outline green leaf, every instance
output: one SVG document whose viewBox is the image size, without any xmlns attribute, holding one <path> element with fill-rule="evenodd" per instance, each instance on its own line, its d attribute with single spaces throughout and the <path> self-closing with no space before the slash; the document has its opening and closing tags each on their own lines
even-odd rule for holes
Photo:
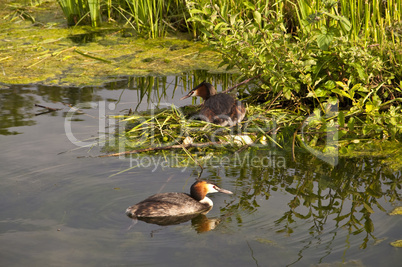
<svg viewBox="0 0 402 267">
<path fill-rule="evenodd" d="M 368 203 L 363 202 L 363 204 L 366 210 L 370 213 L 374 213 L 374 210 L 369 206 L 371 205 L 366 204 Z"/>
<path fill-rule="evenodd" d="M 326 89 L 330 89 L 330 90 L 336 87 L 336 83 L 332 80 L 328 80 L 330 81 L 326 81 L 324 85 L 324 86 Z"/>
<path fill-rule="evenodd" d="M 367 218 L 365 222 L 365 229 L 367 233 L 372 233 L 374 230 L 374 225 L 371 219 L 369 218 Z"/>
<path fill-rule="evenodd" d="M 315 114 L 318 119 L 322 116 L 320 116 L 321 114 L 321 110 L 319 108 L 315 108 L 317 109 L 314 109 L 313 113 Z"/>
<path fill-rule="evenodd" d="M 358 83 L 354 85 L 350 90 L 354 92 L 357 91 L 363 91 L 361 90 L 362 86 L 361 83 Z"/>
<path fill-rule="evenodd" d="M 359 77 L 362 81 L 366 81 L 367 77 L 367 75 L 365 71 L 361 65 L 356 63 L 350 63 L 350 65 L 354 67 L 356 70 L 359 76 Z"/>
<path fill-rule="evenodd" d="M 259 12 L 256 10 L 253 12 L 254 18 L 257 24 L 261 24 L 261 16 L 260 12 Z"/>
<path fill-rule="evenodd" d="M 349 131 L 353 131 L 354 129 L 354 124 L 355 120 L 353 117 L 349 119 L 348 124 Z"/>
<path fill-rule="evenodd" d="M 316 91 L 315 89 L 315 93 L 317 97 L 323 97 L 327 96 L 328 91 L 326 90 L 324 90 L 320 88 L 319 87 Z"/>
<path fill-rule="evenodd" d="M 327 101 L 329 104 L 333 105 L 337 105 L 338 103 L 338 98 L 334 96 L 332 96 L 328 98 Z"/>
<path fill-rule="evenodd" d="M 218 23 L 214 28 L 214 31 L 216 31 L 224 25 L 226 26 L 228 25 L 224 22 L 222 22 Z"/>
<path fill-rule="evenodd" d="M 351 23 L 346 17 L 340 16 L 339 20 L 340 24 L 341 27 L 344 33 L 346 33 L 350 31 L 351 29 Z"/>
<path fill-rule="evenodd" d="M 317 44 L 321 50 L 328 50 L 329 46 L 333 39 L 335 35 L 335 32 L 332 27 L 328 29 L 324 26 L 321 27 L 321 32 L 317 37 Z"/>
<path fill-rule="evenodd" d="M 358 229 L 356 231 L 352 232 L 353 235 L 357 235 L 364 231 L 364 229 L 362 228 Z M 354 220 L 355 225 L 356 224 L 361 224 L 359 222 Z"/>
<path fill-rule="evenodd" d="M 189 9 L 189 13 L 192 15 L 201 13 L 203 14 L 205 13 L 201 10 L 195 9 Z"/>
<path fill-rule="evenodd" d="M 314 147 L 316 144 L 318 140 L 318 136 L 314 136 L 312 140 L 309 142 L 309 146 Z"/>
<path fill-rule="evenodd" d="M 287 99 L 290 99 L 292 95 L 291 90 L 291 89 L 287 87 L 286 86 L 283 90 L 284 97 Z"/>
<path fill-rule="evenodd" d="M 230 15 L 230 23 L 231 25 L 235 25 L 236 21 L 236 18 L 238 14 L 234 14 L 236 15 Z"/>
<path fill-rule="evenodd" d="M 342 82 L 341 81 L 337 81 L 335 82 L 336 84 L 337 85 L 341 87 L 345 90 L 349 89 L 348 88 L 348 86 Z"/>
<path fill-rule="evenodd" d="M 336 88 L 331 90 L 333 93 L 339 94 L 338 95 L 346 97 L 352 100 L 354 99 L 346 92 L 342 90 Z"/>
<path fill-rule="evenodd" d="M 315 97 L 313 92 L 311 91 L 310 90 L 306 97 Z"/>
<path fill-rule="evenodd" d="M 227 64 L 229 64 L 225 61 L 221 61 L 219 65 L 218 64 L 218 68 L 220 68 Z"/>
<path fill-rule="evenodd" d="M 344 33 L 346 33 L 350 31 L 351 27 L 351 23 L 346 17 L 329 13 L 329 12 L 322 11 L 322 13 L 326 15 L 339 22 L 340 26 Z"/>
<path fill-rule="evenodd" d="M 367 113 L 371 113 L 371 112 L 376 110 L 377 109 L 375 105 L 372 103 L 370 102 L 366 104 L 366 106 L 365 110 Z"/>
<path fill-rule="evenodd" d="M 340 111 L 338 115 L 338 122 L 340 127 L 344 127 L 345 123 L 345 113 L 344 115 L 343 111 Z"/>
<path fill-rule="evenodd" d="M 209 32 L 206 30 L 202 28 L 198 29 L 207 37 L 210 38 L 214 36 Z"/>
<path fill-rule="evenodd" d="M 339 150 L 339 151 L 342 155 L 346 155 L 348 153 L 348 149 L 345 147 L 341 147 Z"/>
<path fill-rule="evenodd" d="M 302 62 L 303 66 L 307 67 L 311 66 L 315 66 L 317 63 L 317 61 L 313 59 L 310 59 L 306 60 Z"/>
<path fill-rule="evenodd" d="M 338 217 L 334 218 L 335 221 L 339 222 L 347 218 L 348 216 L 349 218 L 349 214 L 344 214 L 346 215 L 339 216 L 339 215 L 338 213 Z"/>
<path fill-rule="evenodd" d="M 243 5 L 248 9 L 254 10 L 255 8 L 255 6 L 250 3 L 251 2 L 245 1 L 244 0 Z"/>
</svg>

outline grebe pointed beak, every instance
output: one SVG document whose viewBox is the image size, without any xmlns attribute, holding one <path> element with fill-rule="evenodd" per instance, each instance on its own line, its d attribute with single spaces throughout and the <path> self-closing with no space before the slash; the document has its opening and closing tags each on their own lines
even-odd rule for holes
<svg viewBox="0 0 402 267">
<path fill-rule="evenodd" d="M 221 193 L 229 194 L 233 194 L 234 193 L 228 190 L 216 187 L 215 188 L 216 190 Z"/>
<path fill-rule="evenodd" d="M 194 95 L 195 91 L 195 89 L 192 90 L 186 95 L 179 99 L 182 100 L 183 100 L 190 97 Z"/>
<path fill-rule="evenodd" d="M 183 100 L 190 97 L 190 95 L 186 95 L 181 98 L 179 99 L 182 100 Z"/>
<path fill-rule="evenodd" d="M 214 193 L 219 192 L 227 194 L 234 194 L 230 191 L 225 189 L 220 188 L 216 185 L 212 183 L 209 183 L 204 185 L 206 190 L 206 194 L 210 193 Z"/>
</svg>

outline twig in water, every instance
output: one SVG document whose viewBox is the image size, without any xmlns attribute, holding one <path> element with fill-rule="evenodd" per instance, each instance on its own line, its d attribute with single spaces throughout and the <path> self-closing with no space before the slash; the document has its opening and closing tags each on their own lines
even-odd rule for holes
<svg viewBox="0 0 402 267">
<path fill-rule="evenodd" d="M 43 112 L 37 113 L 34 115 L 37 116 L 45 114 L 56 111 L 61 110 L 60 108 L 52 108 L 45 106 L 37 104 L 34 105 L 41 108 L 47 109 L 48 110 Z"/>
<path fill-rule="evenodd" d="M 47 109 L 50 111 L 57 111 L 62 109 L 60 108 L 53 108 L 45 106 L 39 104 L 35 104 L 35 106 Z"/>
</svg>

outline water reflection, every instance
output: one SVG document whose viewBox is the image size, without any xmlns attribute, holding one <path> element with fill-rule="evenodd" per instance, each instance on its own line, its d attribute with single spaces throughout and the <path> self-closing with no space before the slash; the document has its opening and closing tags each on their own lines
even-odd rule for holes
<svg viewBox="0 0 402 267">
<path fill-rule="evenodd" d="M 17 127 L 33 125 L 35 124 L 35 120 L 31 119 L 34 117 L 33 109 L 34 109 L 32 104 L 35 100 L 34 93 L 35 90 L 31 87 L 9 86 L 5 86 L 1 89 L 0 100 L 0 135 L 13 135 L 21 133 L 19 131 L 10 129 L 10 128 Z"/>
<path fill-rule="evenodd" d="M 175 225 L 179 224 L 184 223 L 191 220 L 191 224 L 194 229 L 197 233 L 202 233 L 210 231 L 214 229 L 219 224 L 221 220 L 217 218 L 209 218 L 204 214 L 189 214 L 191 215 L 181 216 L 158 217 L 147 217 L 149 218 L 142 217 L 136 219 L 140 220 L 148 223 L 163 226 Z"/>
<path fill-rule="evenodd" d="M 31 118 L 36 114 L 42 113 L 33 105 L 37 104 L 42 104 L 56 108 L 63 108 L 68 109 L 80 103 L 92 102 L 96 102 L 104 100 L 118 104 L 122 102 L 126 104 L 128 99 L 132 102 L 126 105 L 128 111 L 129 107 L 136 111 L 145 110 L 151 107 L 157 107 L 162 103 L 182 104 L 174 100 L 194 86 L 194 83 L 207 79 L 220 88 L 228 88 L 232 83 L 233 75 L 225 73 L 212 74 L 204 70 L 191 71 L 178 76 L 152 76 L 136 77 L 128 76 L 110 77 L 111 82 L 108 82 L 101 86 L 69 87 L 43 85 L 39 84 L 27 85 L 4 85 L 1 90 L 0 99 L 0 135 L 9 135 L 18 134 L 18 131 L 10 130 L 10 128 L 14 127 L 34 125 L 36 121 Z M 120 98 L 111 97 L 103 91 L 108 91 L 121 90 Z M 130 92 L 135 90 L 136 94 Z"/>
<path fill-rule="evenodd" d="M 236 198 L 222 209 L 222 213 L 229 214 L 241 225 L 244 220 L 243 216 L 253 213 L 261 209 L 260 204 L 268 200 L 278 192 L 285 192 L 290 197 L 280 217 L 276 218 L 271 227 L 278 233 L 290 236 L 300 232 L 300 223 L 311 237 L 310 242 L 299 251 L 299 258 L 297 262 L 303 257 L 304 251 L 319 245 L 328 247 L 328 254 L 323 256 L 324 258 L 331 253 L 336 240 L 339 236 L 339 232 L 346 230 L 347 234 L 346 243 L 350 238 L 362 249 L 366 248 L 371 241 L 372 245 L 380 240 L 375 235 L 375 227 L 372 217 L 378 213 L 384 216 L 387 211 L 380 203 L 384 201 L 391 203 L 401 201 L 401 192 L 402 178 L 401 171 L 393 172 L 377 160 L 369 158 L 341 159 L 339 164 L 333 167 L 309 155 L 298 153 L 297 162 L 293 162 L 289 156 L 286 161 L 286 168 L 269 168 L 254 166 L 244 166 L 238 169 L 227 168 L 226 175 L 234 178 L 239 188 Z"/>
</svg>

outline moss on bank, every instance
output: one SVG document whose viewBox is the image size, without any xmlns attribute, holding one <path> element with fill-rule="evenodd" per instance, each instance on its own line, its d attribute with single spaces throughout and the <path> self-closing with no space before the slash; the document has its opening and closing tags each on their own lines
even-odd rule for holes
<svg viewBox="0 0 402 267">
<path fill-rule="evenodd" d="M 0 16 L 5 19 L 0 20 L 0 82 L 8 84 L 23 84 L 40 82 L 47 84 L 72 85 L 98 85 L 107 81 L 107 77 L 119 75 L 174 74 L 195 69 L 203 69 L 212 70 L 217 69 L 216 54 L 209 52 L 200 53 L 199 50 L 203 48 L 202 44 L 188 40 L 187 36 L 171 37 L 148 40 L 135 38 L 130 30 L 114 24 L 107 24 L 102 27 L 94 29 L 90 27 L 78 27 L 68 28 L 62 13 L 56 1 L 44 3 L 36 7 L 24 7 L 8 2 L 5 9 L 0 11 Z"/>
</svg>

